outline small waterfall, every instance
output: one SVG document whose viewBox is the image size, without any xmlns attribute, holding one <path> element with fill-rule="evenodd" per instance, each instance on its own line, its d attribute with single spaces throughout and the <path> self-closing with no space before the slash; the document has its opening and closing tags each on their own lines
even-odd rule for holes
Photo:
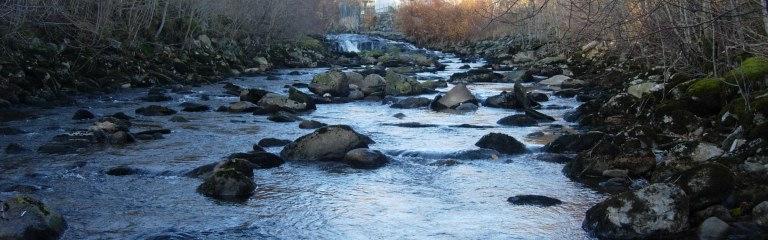
<svg viewBox="0 0 768 240">
<path fill-rule="evenodd" d="M 352 52 L 359 53 L 360 51 L 357 44 L 352 42 L 352 41 L 347 39 L 340 42 L 340 46 L 342 51 L 345 52 Z"/>
<path fill-rule="evenodd" d="M 335 35 L 327 35 L 326 39 L 335 43 L 337 48 L 336 50 L 340 52 L 352 52 L 357 53 L 363 51 L 385 51 L 394 48 L 400 49 L 402 51 L 414 51 L 420 49 L 409 43 L 394 41 L 378 37 L 356 34 L 337 34 Z"/>
</svg>

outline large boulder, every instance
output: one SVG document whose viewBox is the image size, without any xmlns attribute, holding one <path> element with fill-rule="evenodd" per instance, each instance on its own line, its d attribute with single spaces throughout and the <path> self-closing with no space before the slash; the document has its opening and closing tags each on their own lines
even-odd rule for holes
<svg viewBox="0 0 768 240">
<path fill-rule="evenodd" d="M 365 148 L 360 148 L 349 151 L 345 154 L 344 161 L 352 167 L 362 169 L 372 169 L 381 167 L 388 163 L 389 161 L 388 157 L 379 151 L 377 150 L 372 150 Z"/>
<path fill-rule="evenodd" d="M 451 82 L 460 83 L 465 83 L 486 82 L 502 82 L 504 78 L 503 74 L 496 73 L 491 70 L 487 69 L 476 69 L 461 73 L 456 73 L 451 76 L 450 79 Z"/>
<path fill-rule="evenodd" d="M 361 91 L 366 95 L 370 95 L 374 93 L 383 92 L 385 91 L 386 82 L 384 78 L 377 74 L 370 74 L 363 79 L 360 83 L 353 83 L 358 86 Z"/>
<path fill-rule="evenodd" d="M 538 122 L 535 118 L 528 116 L 524 114 L 517 114 L 509 116 L 503 118 L 498 121 L 497 120 L 497 124 L 507 126 L 528 127 L 533 126 L 537 126 Z"/>
<path fill-rule="evenodd" d="M 443 95 L 439 95 L 434 99 L 430 105 L 431 109 L 436 111 L 440 111 L 448 109 L 455 109 L 464 104 L 470 104 L 479 105 L 478 101 L 470 91 L 464 84 L 459 84 Z"/>
<path fill-rule="evenodd" d="M 764 227 L 768 227 L 768 201 L 764 201 L 754 207 L 752 213 L 753 219 L 755 223 L 759 225 Z"/>
<path fill-rule="evenodd" d="M 521 154 L 527 152 L 526 146 L 511 136 L 499 133 L 491 133 L 482 137 L 475 145 L 481 148 L 490 149 L 496 150 L 501 153 L 510 154 Z"/>
<path fill-rule="evenodd" d="M 231 103 L 226 109 L 227 112 L 234 113 L 239 113 L 252 112 L 254 111 L 259 107 L 255 104 L 250 102 L 244 101 L 238 101 L 240 102 Z"/>
<path fill-rule="evenodd" d="M 300 103 L 306 104 L 306 110 L 314 110 L 316 109 L 316 105 L 314 99 L 311 95 L 305 93 L 294 87 L 290 87 L 289 90 L 288 98 L 293 101 Z"/>
<path fill-rule="evenodd" d="M 418 81 L 413 78 L 404 75 L 389 71 L 386 76 L 385 80 L 386 82 L 386 86 L 385 91 L 387 95 L 398 96 L 405 96 L 418 95 L 424 93 L 426 90 Z"/>
<path fill-rule="evenodd" d="M 371 139 L 354 131 L 351 127 L 343 125 L 333 125 L 318 129 L 314 132 L 301 137 L 284 147 L 280 154 L 285 160 L 304 161 L 339 161 L 343 160 L 347 152 L 359 148 L 367 148 L 369 144 L 374 143 Z"/>
<path fill-rule="evenodd" d="M 264 96 L 270 93 L 271 92 L 262 89 L 258 89 L 254 88 L 255 89 L 250 89 L 240 90 L 240 101 L 247 101 L 255 104 L 259 102 Z"/>
<path fill-rule="evenodd" d="M 346 74 L 340 71 L 332 71 L 324 73 L 317 74 L 311 82 L 309 87 L 310 91 L 316 94 L 321 95 L 329 94 L 336 97 L 347 97 L 349 93 L 349 81 Z"/>
<path fill-rule="evenodd" d="M 725 166 L 715 163 L 710 163 L 697 166 L 682 173 L 675 183 L 687 193 L 691 200 L 690 206 L 692 210 L 700 210 L 715 204 L 721 203 L 730 195 L 734 188 L 735 178 L 732 172 Z"/>
<path fill-rule="evenodd" d="M 269 108 L 287 110 L 296 112 L 305 111 L 310 109 L 307 103 L 299 102 L 292 100 L 287 96 L 280 95 L 272 93 L 268 93 L 258 101 L 258 105 L 265 108 Z"/>
<path fill-rule="evenodd" d="M 552 77 L 545 80 L 540 81 L 539 84 L 545 85 L 565 88 L 578 87 L 582 86 L 586 83 L 585 82 L 580 80 L 570 78 L 570 77 L 563 75 L 557 75 Z"/>
<path fill-rule="evenodd" d="M 201 184 L 197 189 L 197 191 L 206 196 L 226 200 L 242 199 L 250 196 L 255 189 L 255 184 L 252 179 L 234 168 L 225 168 L 223 169 L 218 169 Z"/>
<path fill-rule="evenodd" d="M 52 209 L 48 207 L 40 201 L 30 196 L 19 195 L 0 201 L 0 212 L 2 216 L 0 219 L 0 239 L 19 239 L 38 240 L 59 239 L 62 234 L 67 228 L 66 223 L 62 216 Z"/>
<path fill-rule="evenodd" d="M 649 238 L 680 233 L 687 230 L 689 226 L 688 218 L 689 214 L 689 198 L 683 190 L 672 184 L 657 183 L 634 192 L 627 192 L 612 197 L 594 206 L 587 211 L 583 227 L 598 237 L 606 239 L 634 239 Z"/>
</svg>

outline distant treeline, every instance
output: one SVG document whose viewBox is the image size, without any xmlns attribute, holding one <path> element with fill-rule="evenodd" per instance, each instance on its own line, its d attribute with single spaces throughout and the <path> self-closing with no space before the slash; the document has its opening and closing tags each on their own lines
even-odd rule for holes
<svg viewBox="0 0 768 240">
<path fill-rule="evenodd" d="M 719 74 L 738 64 L 745 55 L 768 55 L 768 16 L 766 0 L 710 0 L 700 1 L 678 0 L 425 0 L 421 1 L 406 1 L 398 8 L 397 21 L 400 29 L 414 41 L 436 45 L 445 45 L 512 35 L 529 40 L 533 45 L 542 42 L 556 43 L 560 46 L 572 49 L 596 40 L 607 48 L 622 50 L 615 52 L 638 59 L 646 59 L 649 64 L 693 72 Z"/>
</svg>

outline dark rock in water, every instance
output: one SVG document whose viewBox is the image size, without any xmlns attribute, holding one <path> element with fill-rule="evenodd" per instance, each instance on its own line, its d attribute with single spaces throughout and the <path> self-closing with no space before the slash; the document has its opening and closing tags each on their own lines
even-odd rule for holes
<svg viewBox="0 0 768 240">
<path fill-rule="evenodd" d="M 576 90 L 570 89 L 565 89 L 563 90 L 558 91 L 553 95 L 563 98 L 572 98 L 576 96 L 578 92 Z"/>
<path fill-rule="evenodd" d="M 505 77 L 501 74 L 496 73 L 491 70 L 487 69 L 474 69 L 463 73 L 456 73 L 451 76 L 450 79 L 451 82 L 475 83 L 476 82 L 502 82 Z"/>
<path fill-rule="evenodd" d="M 14 192 L 24 194 L 31 194 L 39 191 L 43 189 L 43 187 L 34 185 L 19 184 L 15 184 L 8 187 L 6 187 L 1 191 L 9 193 Z"/>
<path fill-rule="evenodd" d="M 299 88 L 308 88 L 309 86 L 309 84 L 303 83 L 295 83 L 291 84 L 292 87 Z"/>
<path fill-rule="evenodd" d="M 260 152 L 256 149 L 257 145 L 254 145 L 254 152 L 248 153 L 236 153 L 231 155 L 226 158 L 233 159 L 237 158 L 246 160 L 252 164 L 257 168 L 265 169 L 270 168 L 278 167 L 285 162 L 281 157 L 271 153 L 263 151 L 263 147 Z"/>
<path fill-rule="evenodd" d="M 67 229 L 67 225 L 63 217 L 55 211 L 47 206 L 42 202 L 30 196 L 22 195 L 18 195 L 4 200 L 0 203 L 0 212 L 2 212 L 2 218 L 0 218 L 0 239 L 21 239 L 50 240 L 59 239 L 63 233 Z"/>
<path fill-rule="evenodd" d="M 112 115 L 111 116 L 111 117 L 122 120 L 130 120 L 134 118 L 132 117 L 131 117 L 122 112 L 119 112 Z"/>
<path fill-rule="evenodd" d="M 241 173 L 247 177 L 252 177 L 254 172 L 254 164 L 250 163 L 247 159 L 241 158 L 229 158 L 219 162 L 214 169 L 214 173 L 222 170 L 229 169 L 233 169 Z"/>
<path fill-rule="evenodd" d="M 154 235 L 145 238 L 145 240 L 199 240 L 199 238 L 198 238 L 193 235 L 185 233 L 164 233 L 160 234 Z"/>
<path fill-rule="evenodd" d="M 142 135 L 146 134 L 147 135 L 164 134 L 170 134 L 172 131 L 169 129 L 152 129 L 154 130 L 149 130 L 138 132 L 137 131 L 136 135 Z"/>
<path fill-rule="evenodd" d="M 216 171 L 203 182 L 197 189 L 198 192 L 206 196 L 224 200 L 242 200 L 250 197 L 255 189 L 255 184 L 251 178 L 242 173 L 230 168 L 231 169 L 223 169 Z"/>
<path fill-rule="evenodd" d="M 428 164 L 431 166 L 453 166 L 461 164 L 461 162 L 457 160 L 451 159 L 448 159 L 444 160 L 439 160 Z"/>
<path fill-rule="evenodd" d="M 339 71 L 331 71 L 329 72 L 315 75 L 309 87 L 309 89 L 311 92 L 322 96 L 326 94 L 337 97 L 344 97 L 348 96 L 349 92 L 349 81 L 347 77 L 343 72 Z"/>
<path fill-rule="evenodd" d="M 543 109 L 552 110 L 560 110 L 567 109 L 570 107 L 558 105 L 547 105 L 543 107 L 545 108 Z"/>
<path fill-rule="evenodd" d="M 576 153 L 590 149 L 593 146 L 605 136 L 605 134 L 601 132 L 588 132 L 588 133 L 564 135 L 559 137 L 552 142 L 543 147 L 543 151 L 547 152 L 558 153 Z"/>
<path fill-rule="evenodd" d="M 357 85 L 360 90 L 367 96 L 376 93 L 380 93 L 385 91 L 386 81 L 381 75 L 377 74 L 370 74 L 361 79 L 360 78 L 350 79 L 350 84 Z"/>
<path fill-rule="evenodd" d="M 239 92 L 238 96 L 240 97 L 240 101 L 244 101 L 256 104 L 266 95 L 270 93 L 270 92 L 265 90 L 256 88 L 252 88 L 252 89 L 239 90 Z"/>
<path fill-rule="evenodd" d="M 302 121 L 303 119 L 293 114 L 288 112 L 281 111 L 268 116 L 268 120 L 275 122 L 291 122 Z"/>
<path fill-rule="evenodd" d="M 556 119 L 552 117 L 532 109 L 525 109 L 525 115 L 531 117 L 536 120 L 540 122 L 549 122 L 556 121 Z"/>
<path fill-rule="evenodd" d="M 306 105 L 303 110 L 314 110 L 316 109 L 316 105 L 313 98 L 310 95 L 303 92 L 295 88 L 290 88 L 288 98 L 293 101 L 300 103 L 302 103 Z M 299 109 L 301 108 L 296 108 Z"/>
<path fill-rule="evenodd" d="M 408 128 L 428 128 L 437 127 L 440 125 L 430 124 L 426 124 L 415 122 L 408 122 L 404 123 L 400 123 L 388 124 L 383 124 L 381 125 L 388 126 L 394 126 Z"/>
<path fill-rule="evenodd" d="M 497 158 L 500 154 L 498 151 L 490 149 L 474 149 L 470 150 L 466 150 L 455 152 L 445 155 L 445 158 L 451 159 L 466 160 L 494 159 Z"/>
<path fill-rule="evenodd" d="M 266 80 L 273 81 L 281 80 L 282 79 L 278 76 L 270 75 L 271 76 L 267 76 Z"/>
<path fill-rule="evenodd" d="M 292 142 L 293 141 L 280 139 L 272 138 L 263 138 L 265 139 L 261 139 L 258 143 L 259 146 L 267 148 L 270 147 L 277 147 L 284 146 Z"/>
<path fill-rule="evenodd" d="M 347 152 L 359 148 L 367 148 L 369 144 L 374 143 L 371 139 L 354 131 L 351 127 L 343 125 L 332 125 L 315 130 L 314 132 L 301 137 L 290 144 L 284 147 L 280 154 L 280 156 L 287 160 L 302 161 L 339 161 L 343 160 Z"/>
<path fill-rule="evenodd" d="M 521 110 L 526 109 L 524 102 L 520 102 L 514 93 L 510 93 L 505 91 L 501 93 L 501 94 L 489 97 L 483 102 L 483 106 L 497 108 L 501 108 Z M 528 103 L 529 103 L 531 108 L 535 108 L 541 105 L 534 101 L 529 99 Z"/>
<path fill-rule="evenodd" d="M 379 151 L 375 150 L 371 150 L 366 148 L 359 148 L 350 151 L 345 154 L 344 161 L 352 167 L 360 169 L 374 169 L 386 165 L 389 161 L 388 157 Z"/>
<path fill-rule="evenodd" d="M 531 92 L 527 94 L 529 99 L 530 99 L 536 102 L 544 102 L 549 100 L 548 96 L 544 93 L 536 92 Z"/>
<path fill-rule="evenodd" d="M 16 135 L 25 134 L 26 132 L 17 128 L 5 127 L 0 127 L 0 135 Z"/>
<path fill-rule="evenodd" d="M 176 111 L 166 107 L 155 105 L 151 105 L 149 106 L 140 108 L 134 111 L 138 114 L 145 116 L 163 116 L 172 115 L 177 113 Z"/>
<path fill-rule="evenodd" d="M 573 160 L 574 156 L 562 154 L 540 154 L 535 157 L 536 160 L 547 162 L 562 164 L 566 163 L 572 160 Z"/>
<path fill-rule="evenodd" d="M 557 199 L 545 196 L 535 195 L 519 195 L 510 197 L 506 200 L 509 202 L 516 205 L 531 205 L 543 207 L 548 207 L 557 205 L 562 204 L 562 201 Z"/>
<path fill-rule="evenodd" d="M 464 84 L 459 84 L 443 95 L 439 95 L 435 97 L 434 101 L 431 101 L 430 108 L 435 111 L 442 111 L 446 110 L 451 109 L 455 110 L 464 104 L 474 104 L 475 106 L 479 105 L 479 102 Z"/>
<path fill-rule="evenodd" d="M 172 100 L 172 98 L 162 93 L 151 93 L 146 96 L 142 97 L 141 96 L 141 100 L 148 102 L 161 102 L 168 101 Z"/>
<path fill-rule="evenodd" d="M 448 86 L 447 82 L 442 80 L 432 80 L 428 81 L 422 82 L 422 84 L 425 88 L 433 90 L 440 88 L 447 88 Z"/>
<path fill-rule="evenodd" d="M 174 122 L 182 123 L 186 122 L 190 122 L 189 121 L 187 118 L 180 116 L 174 116 L 170 118 L 169 121 Z"/>
<path fill-rule="evenodd" d="M 254 144 L 252 147 L 253 152 L 266 152 L 266 150 L 262 147 L 257 144 Z"/>
<path fill-rule="evenodd" d="M 674 183 L 684 190 L 691 200 L 690 204 L 691 210 L 695 211 L 703 209 L 709 206 L 723 202 L 731 193 L 734 189 L 735 179 L 734 174 L 726 166 L 716 163 L 706 163 L 683 172 L 675 179 Z"/>
<path fill-rule="evenodd" d="M 183 107 L 182 111 L 187 112 L 202 112 L 209 111 L 210 109 L 210 107 L 206 105 L 195 103 L 186 102 L 181 104 L 182 108 Z"/>
<path fill-rule="evenodd" d="M 521 154 L 527 152 L 525 145 L 517 140 L 513 137 L 504 134 L 498 133 L 491 133 L 482 137 L 475 145 L 481 148 L 492 149 L 500 152 L 506 154 Z"/>
<path fill-rule="evenodd" d="M 222 87 L 225 89 L 225 93 L 229 94 L 230 95 L 239 96 L 241 95 L 242 87 L 235 85 L 231 83 L 224 83 L 226 84 Z"/>
<path fill-rule="evenodd" d="M 462 128 L 479 129 L 484 129 L 495 128 L 495 126 L 487 126 L 479 125 L 465 124 L 462 124 L 458 125 L 453 125 L 452 127 L 458 128 Z"/>
<path fill-rule="evenodd" d="M 514 126 L 523 127 L 536 126 L 538 123 L 538 121 L 532 117 L 529 116 L 524 114 L 515 114 L 517 115 L 513 115 L 505 117 L 496 122 L 498 123 L 497 124 L 508 126 Z"/>
<path fill-rule="evenodd" d="M 465 64 L 466 65 L 462 65 L 461 67 L 458 68 L 461 69 L 470 69 L 471 67 L 472 66 Z"/>
<path fill-rule="evenodd" d="M 311 98 L 307 95 L 297 90 L 292 91 L 294 97 L 302 102 L 297 101 L 292 99 L 288 96 L 286 96 L 270 93 L 261 98 L 261 100 L 257 103 L 260 107 L 268 109 L 277 109 L 294 112 L 298 112 L 310 110 L 316 108 Z"/>
<path fill-rule="evenodd" d="M 586 230 L 591 232 L 601 239 L 643 239 L 661 236 L 668 236 L 686 231 L 689 227 L 689 212 L 688 197 L 683 190 L 671 184 L 657 183 L 635 192 L 627 192 L 612 197 L 594 206 L 587 211 L 583 226 Z"/>
<path fill-rule="evenodd" d="M 215 163 L 210 163 L 196 168 L 184 174 L 185 177 L 196 178 L 204 178 L 208 177 L 212 173 L 213 173 L 215 167 L 220 163 L 216 162 L 213 162 Z"/>
<path fill-rule="evenodd" d="M 431 101 L 430 99 L 422 97 L 411 97 L 404 99 L 390 106 L 392 108 L 404 109 L 419 108 L 429 106 Z"/>
<path fill-rule="evenodd" d="M 141 170 L 127 166 L 117 166 L 107 170 L 106 173 L 107 175 L 116 176 L 124 176 L 133 175 L 141 173 Z"/>
<path fill-rule="evenodd" d="M 253 103 L 245 101 L 241 101 L 230 104 L 230 106 L 226 108 L 226 112 L 235 113 L 242 113 L 253 112 L 260 107 L 258 107 L 258 106 Z"/>
<path fill-rule="evenodd" d="M 315 129 L 327 126 L 327 124 L 319 122 L 320 121 L 310 120 L 304 120 L 299 124 L 299 128 L 302 129 Z"/>
<path fill-rule="evenodd" d="M 69 134 L 64 134 L 55 136 L 52 141 L 47 143 L 43 145 L 38 148 L 38 152 L 42 153 L 51 154 L 71 154 L 81 152 L 93 148 L 96 142 L 96 136 L 89 132 L 76 132 Z"/>
<path fill-rule="evenodd" d="M 399 119 L 402 119 L 406 117 L 406 115 L 402 113 L 397 113 L 392 116 Z"/>
<path fill-rule="evenodd" d="M 74 114 L 72 118 L 74 120 L 80 120 L 91 119 L 95 118 L 95 115 L 89 111 L 88 111 L 84 109 L 78 109 Z"/>
<path fill-rule="evenodd" d="M 5 151 L 6 154 L 19 154 L 24 152 L 28 150 L 19 144 L 15 143 L 11 143 L 6 146 Z"/>
</svg>

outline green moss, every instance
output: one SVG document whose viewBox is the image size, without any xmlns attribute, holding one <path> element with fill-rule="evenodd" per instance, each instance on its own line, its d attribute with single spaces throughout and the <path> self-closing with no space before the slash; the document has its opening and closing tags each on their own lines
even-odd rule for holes
<svg viewBox="0 0 768 240">
<path fill-rule="evenodd" d="M 754 110 L 754 111 L 758 113 L 762 113 L 763 115 L 768 116 L 768 97 L 762 97 L 757 99 L 756 99 L 752 102 L 751 106 Z"/>
<path fill-rule="evenodd" d="M 726 79 L 730 81 L 743 80 L 752 81 L 756 81 L 760 80 L 768 74 L 768 58 L 760 57 L 751 57 L 743 61 L 739 67 L 730 71 L 726 75 Z"/>
<path fill-rule="evenodd" d="M 726 87 L 725 83 L 724 83 L 722 78 L 703 78 L 705 79 L 700 79 L 696 81 L 687 89 L 687 93 L 692 96 L 701 98 L 718 96 L 723 93 Z"/>
<path fill-rule="evenodd" d="M 367 57 L 378 58 L 383 56 L 386 54 L 382 51 L 364 51 L 359 54 L 359 55 L 363 57 Z"/>
<path fill-rule="evenodd" d="M 307 49 L 312 50 L 321 51 L 324 49 L 324 45 L 320 40 L 313 38 L 309 36 L 303 36 L 296 41 L 296 46 L 303 49 Z"/>
</svg>

